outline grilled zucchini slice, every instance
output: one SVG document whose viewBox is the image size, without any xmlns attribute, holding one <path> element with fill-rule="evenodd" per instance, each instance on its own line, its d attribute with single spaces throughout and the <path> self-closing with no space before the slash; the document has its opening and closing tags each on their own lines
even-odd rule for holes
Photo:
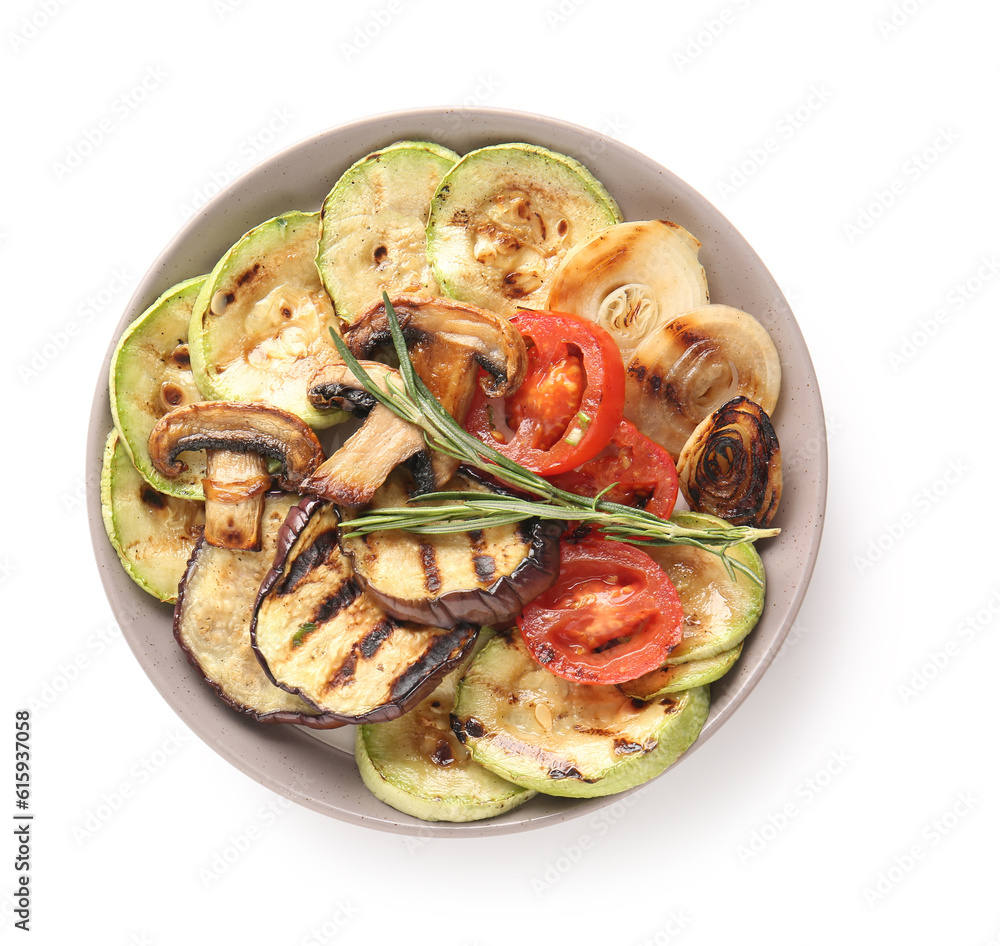
<svg viewBox="0 0 1000 946">
<path fill-rule="evenodd" d="M 649 700 L 672 693 L 711 683 L 725 675 L 739 658 L 742 648 L 742 642 L 734 647 L 715 656 L 664 667 L 646 674 L 634 680 L 619 684 L 622 691 L 627 695 L 643 700 Z"/>
<path fill-rule="evenodd" d="M 162 601 L 172 603 L 177 599 L 178 586 L 195 543 L 204 531 L 204 504 L 167 495 L 146 482 L 133 465 L 117 430 L 113 430 L 106 441 L 101 478 L 102 515 L 107 534 L 127 573 L 145 591 Z"/>
<path fill-rule="evenodd" d="M 325 717 L 296 696 L 275 686 L 267 677 L 251 647 L 250 626 L 259 587 L 273 561 L 279 531 L 289 511 L 299 497 L 292 494 L 269 495 L 265 500 L 262 524 L 262 542 L 260 551 L 234 551 L 209 545 L 201 538 L 196 545 L 182 580 L 173 623 L 174 635 L 194 666 L 227 704 L 261 722 L 299 723 L 316 728 L 329 728 L 339 725 L 338 721 Z"/>
<path fill-rule="evenodd" d="M 448 675 L 433 692 L 408 713 L 394 721 L 359 726 L 356 737 L 356 760 L 363 782 L 377 798 L 399 811 L 427 821 L 467 822 L 496 816 L 517 807 L 537 794 L 507 781 L 475 763 L 452 731 L 449 720 L 458 684 L 465 668 L 459 667 Z"/>
<path fill-rule="evenodd" d="M 189 325 L 195 302 L 206 277 L 200 276 L 180 282 L 166 291 L 125 330 L 113 354 L 110 372 L 110 404 L 114 421 L 124 448 L 142 477 L 161 493 L 189 500 L 203 500 L 201 481 L 205 474 L 205 458 L 195 458 L 187 471 L 175 478 L 164 477 L 152 466 L 147 447 L 150 432 L 160 417 L 174 409 L 202 399 L 191 369 L 188 342 Z"/>
<path fill-rule="evenodd" d="M 694 743 L 709 713 L 709 687 L 698 687 L 645 702 L 627 697 L 617 686 L 579 684 L 557 677 L 534 661 L 517 632 L 500 633 L 479 652 L 459 686 L 451 725 L 476 762 L 513 783 L 548 794 L 570 797 L 597 797 L 628 790 L 660 774 Z"/>
<path fill-rule="evenodd" d="M 310 404 L 306 395 L 309 379 L 320 366 L 340 361 L 328 332 L 336 323 L 332 303 L 319 278 L 314 262 L 320 227 L 319 213 L 290 212 L 268 220 L 248 232 L 225 254 L 204 283 L 193 310 L 189 332 L 191 366 L 204 399 L 267 403 L 295 414 L 316 429 L 333 425 L 348 416 L 340 411 L 319 411 Z"/>
<path fill-rule="evenodd" d="M 420 701 L 471 648 L 479 628 L 465 625 L 445 630 L 392 619 L 364 593 L 339 545 L 338 515 L 336 507 L 312 497 L 293 508 L 281 530 L 273 568 L 263 582 L 251 629 L 251 641 L 270 679 L 279 686 L 302 697 L 309 705 L 346 723 L 380 722 L 398 717 Z"/>
<path fill-rule="evenodd" d="M 339 318 L 351 324 L 386 290 L 392 295 L 412 292 L 439 295 L 439 290 L 427 261 L 425 232 L 430 202 L 443 176 L 460 157 L 447 148 L 426 141 L 401 141 L 365 156 L 346 170 L 325 199 L 322 212 L 322 225 L 316 264 Z"/>
<path fill-rule="evenodd" d="M 539 146 L 523 143 L 490 146 L 468 153 L 445 175 L 432 201 L 427 231 L 427 253 L 436 278 L 448 296 L 509 316 L 519 307 L 544 309 L 552 276 L 570 249 L 594 236 L 600 229 L 622 221 L 621 209 L 603 185 L 579 161 Z"/>
</svg>

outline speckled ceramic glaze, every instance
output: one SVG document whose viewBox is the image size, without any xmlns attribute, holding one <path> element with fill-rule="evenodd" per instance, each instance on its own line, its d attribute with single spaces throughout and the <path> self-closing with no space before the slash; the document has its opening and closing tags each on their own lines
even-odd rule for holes
<svg viewBox="0 0 1000 946">
<path fill-rule="evenodd" d="M 579 159 L 609 188 L 629 220 L 661 218 L 681 224 L 702 241 L 700 256 L 707 272 L 712 301 L 736 306 L 756 316 L 770 332 L 781 357 L 783 380 L 780 402 L 773 418 L 786 457 L 808 455 L 809 463 L 786 464 L 784 494 L 776 522 L 783 530 L 779 537 L 760 544 L 768 579 L 765 611 L 734 670 L 714 686 L 711 715 L 693 751 L 719 729 L 763 676 L 790 628 L 806 592 L 821 536 L 826 487 L 826 445 L 821 401 L 809 354 L 788 304 L 763 263 L 732 225 L 702 196 L 651 159 L 598 133 L 541 116 L 490 109 L 432 109 L 383 114 L 336 128 L 294 146 L 245 175 L 204 207 L 181 231 L 145 275 L 108 344 L 107 354 L 96 384 L 88 446 L 88 504 L 94 548 L 108 598 L 125 637 L 151 681 L 189 727 L 226 759 L 266 787 L 318 811 L 353 823 L 406 834 L 471 837 L 533 829 L 595 811 L 622 796 L 576 802 L 541 796 L 497 819 L 460 825 L 423 823 L 388 808 L 368 793 L 356 771 L 349 734 L 337 730 L 324 739 L 293 726 L 257 724 L 224 705 L 187 662 L 171 633 L 171 610 L 136 587 L 122 568 L 105 534 L 100 511 L 100 467 L 105 438 L 112 425 L 106 381 L 111 352 L 121 331 L 163 291 L 183 278 L 208 272 L 224 252 L 249 228 L 284 211 L 319 209 L 328 190 L 355 158 L 399 139 L 435 140 L 461 153 L 489 144 L 518 141 L 540 144 Z"/>
</svg>

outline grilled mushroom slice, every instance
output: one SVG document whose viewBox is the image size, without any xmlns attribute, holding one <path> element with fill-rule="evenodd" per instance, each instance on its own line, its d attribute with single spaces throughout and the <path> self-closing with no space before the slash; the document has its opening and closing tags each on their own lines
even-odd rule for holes
<svg viewBox="0 0 1000 946">
<path fill-rule="evenodd" d="M 699 424 L 679 455 L 677 467 L 680 487 L 692 510 L 713 514 L 738 525 L 768 527 L 774 516 L 782 493 L 782 475 L 780 446 L 770 418 L 760 405 L 745 397 L 739 396 L 729 401 Z"/>
<path fill-rule="evenodd" d="M 207 475 L 203 482 L 206 499 L 205 542 L 216 547 L 243 550 L 258 550 L 260 546 L 260 524 L 265 493 L 272 483 L 266 466 L 268 458 L 282 465 L 276 481 L 284 489 L 297 492 L 305 478 L 323 461 L 322 447 L 310 427 L 295 415 L 265 404 L 222 401 L 207 401 L 184 406 L 163 416 L 154 427 L 149 438 L 149 453 L 154 467 L 166 476 L 176 476 L 188 467 L 179 457 L 182 452 L 204 450 L 207 454 Z"/>
<path fill-rule="evenodd" d="M 460 423 L 464 422 L 472 402 L 479 370 L 483 368 L 482 387 L 489 397 L 505 397 L 515 392 L 524 379 L 527 369 L 527 350 L 520 332 L 504 317 L 472 305 L 447 299 L 413 295 L 400 295 L 390 300 L 398 318 L 415 372 L 446 410 Z M 380 301 L 363 313 L 357 321 L 343 329 L 343 338 L 358 359 L 371 359 L 379 349 L 391 349 L 391 339 L 384 301 Z M 460 461 L 435 452 L 433 459 L 435 482 L 439 487 L 454 475 Z"/>
<path fill-rule="evenodd" d="M 367 504 L 394 468 L 405 461 L 411 461 L 420 486 L 425 490 L 433 488 L 429 452 L 421 429 L 394 414 L 370 395 L 346 365 L 326 366 L 315 373 L 309 385 L 309 399 L 315 406 L 323 408 L 334 407 L 365 419 L 361 427 L 335 452 L 318 467 L 304 484 L 304 491 L 333 501 L 344 507 L 359 507 Z M 403 388 L 397 370 L 377 362 L 362 361 L 361 365 L 375 384 L 385 391 L 390 380 L 394 378 L 397 388 Z"/>
</svg>

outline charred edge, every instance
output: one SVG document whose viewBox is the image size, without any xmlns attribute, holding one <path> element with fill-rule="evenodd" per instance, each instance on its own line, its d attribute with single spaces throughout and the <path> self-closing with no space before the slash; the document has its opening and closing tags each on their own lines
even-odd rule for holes
<svg viewBox="0 0 1000 946">
<path fill-rule="evenodd" d="M 643 744 L 636 743 L 623 738 L 616 738 L 614 741 L 614 748 L 613 750 L 615 755 L 626 755 L 647 754 L 655 749 L 657 744 L 655 739 L 648 740 Z"/>
<path fill-rule="evenodd" d="M 438 567 L 434 544 L 421 539 L 418 544 L 418 553 L 424 573 L 424 586 L 430 593 L 436 593 L 442 586 L 441 572 Z"/>
<path fill-rule="evenodd" d="M 357 580 L 352 576 L 345 581 L 335 592 L 327 597 L 318 607 L 312 620 L 318 625 L 330 621 L 357 599 L 361 592 L 361 588 Z"/>
<path fill-rule="evenodd" d="M 280 463 L 284 470 L 286 462 L 286 456 L 281 446 L 261 438 L 247 438 L 239 441 L 193 433 L 180 438 L 168 453 L 168 463 L 172 466 L 177 466 L 179 454 L 186 451 L 209 450 L 219 450 L 245 454 L 249 453 L 258 454 Z"/>
<path fill-rule="evenodd" d="M 338 547 L 338 530 L 334 526 L 322 532 L 293 559 L 284 576 L 275 585 L 273 593 L 277 598 L 293 592 L 301 582 L 313 569 L 317 568 L 328 560 L 332 551 Z"/>
<path fill-rule="evenodd" d="M 314 407 L 327 409 L 334 408 L 346 411 L 356 418 L 365 418 L 377 404 L 376 399 L 368 392 L 342 384 L 330 382 L 317 384 L 309 389 L 307 395 L 309 401 Z"/>
<path fill-rule="evenodd" d="M 428 450 L 420 450 L 405 461 L 404 465 L 410 472 L 414 481 L 413 495 L 419 495 L 435 491 L 437 487 L 435 483 L 434 471 L 431 454 Z"/>
</svg>

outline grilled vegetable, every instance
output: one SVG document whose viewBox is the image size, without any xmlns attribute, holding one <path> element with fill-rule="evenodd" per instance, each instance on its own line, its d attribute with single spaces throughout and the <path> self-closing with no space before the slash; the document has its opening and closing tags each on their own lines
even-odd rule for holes
<svg viewBox="0 0 1000 946">
<path fill-rule="evenodd" d="M 337 411 L 317 412 L 306 399 L 306 383 L 319 366 L 339 361 L 328 332 L 336 323 L 332 305 L 316 271 L 315 258 L 320 226 L 319 213 L 292 212 L 273 218 L 250 230 L 222 257 L 202 287 L 191 317 L 189 343 L 192 369 L 203 396 L 208 399 L 267 403 L 295 414 L 316 428 L 327 427 L 344 419 L 345 415 Z"/>
<path fill-rule="evenodd" d="M 110 374 L 110 403 L 115 425 L 121 435 L 123 446 L 141 475 L 160 492 L 190 500 L 203 500 L 201 480 L 204 475 L 204 461 L 195 462 L 187 472 L 174 478 L 164 476 L 155 470 L 149 458 L 147 445 L 149 434 L 157 420 L 170 410 L 202 399 L 191 370 L 187 339 L 192 310 L 205 277 L 201 276 L 181 282 L 165 292 L 127 328 L 119 341 L 112 358 Z"/>
<path fill-rule="evenodd" d="M 273 569 L 263 581 L 251 630 L 252 644 L 270 679 L 320 711 L 348 723 L 380 722 L 399 716 L 420 701 L 469 650 L 478 630 L 465 624 L 447 631 L 392 619 L 364 593 L 338 543 L 338 515 L 335 507 L 311 497 L 292 509 L 279 537 Z"/>
<path fill-rule="evenodd" d="M 735 524 L 762 527 L 769 525 L 775 515 L 782 491 L 781 451 L 776 434 L 768 416 L 760 406 L 747 398 L 739 396 L 728 402 L 699 424 L 677 458 L 680 487 L 692 509 L 713 514 Z"/>
<path fill-rule="evenodd" d="M 437 280 L 447 295 L 510 316 L 519 307 L 544 308 L 553 273 L 572 247 L 591 238 L 598 230 L 622 220 L 620 209 L 602 184 L 579 161 L 538 146 L 514 143 L 486 147 L 466 154 L 444 177 L 432 201 L 427 230 L 427 254 Z"/>
<path fill-rule="evenodd" d="M 751 543 L 743 543 L 730 548 L 729 556 L 748 569 L 758 580 L 739 571 L 731 578 L 718 556 L 692 546 L 676 545 L 645 548 L 649 555 L 667 572 L 681 599 L 684 615 L 681 641 L 664 662 L 667 667 L 716 656 L 731 649 L 741 642 L 757 623 L 764 606 L 765 576 L 762 561 Z M 682 512 L 674 514 L 671 521 L 692 528 L 724 524 L 719 518 L 701 513 Z"/>
<path fill-rule="evenodd" d="M 227 704 L 261 722 L 295 723 L 315 728 L 329 728 L 340 725 L 337 720 L 324 716 L 292 694 L 273 685 L 264 672 L 251 647 L 250 626 L 259 587 L 273 560 L 279 529 L 298 497 L 288 494 L 268 496 L 265 501 L 261 551 L 233 551 L 210 546 L 202 539 L 196 545 L 182 580 L 173 623 L 174 635 L 193 664 Z"/>
<path fill-rule="evenodd" d="M 208 544 L 230 549 L 255 550 L 260 548 L 260 523 L 265 492 L 271 486 L 271 476 L 267 470 L 267 458 L 277 461 L 281 468 L 277 479 L 281 487 L 293 491 L 300 488 L 306 476 L 318 466 L 324 454 L 313 431 L 295 415 L 263 404 L 222 401 L 206 401 L 180 408 L 161 417 L 149 436 L 149 454 L 154 467 L 163 475 L 174 476 L 183 473 L 188 466 L 178 458 L 181 453 L 206 450 L 207 472 L 205 480 L 205 534 Z"/>
<path fill-rule="evenodd" d="M 626 370 L 625 416 L 645 434 L 663 446 L 676 458 L 696 426 L 720 406 L 738 394 L 746 396 L 760 404 L 767 413 L 772 413 L 778 397 L 781 373 L 778 354 L 765 328 L 749 314 L 728 306 L 710 305 L 677 317 L 644 341 L 636 350 Z"/>
<path fill-rule="evenodd" d="M 341 540 L 343 549 L 350 556 L 356 577 L 372 600 L 396 618 L 448 628 L 463 622 L 473 624 L 505 623 L 513 619 L 525 604 L 554 583 L 559 571 L 559 536 L 564 525 L 560 522 L 531 520 L 487 529 L 427 536 L 391 529 Z M 394 474 L 375 495 L 374 508 L 405 506 L 408 500 L 408 477 Z M 497 492 L 470 475 L 459 473 L 446 487 L 452 490 L 478 492 L 488 495 Z"/>
<path fill-rule="evenodd" d="M 464 672 L 463 666 L 448 675 L 435 690 L 407 714 L 394 721 L 358 727 L 356 739 L 356 759 L 363 782 L 377 798 L 399 811 L 427 821 L 467 822 L 496 816 L 519 806 L 536 794 L 499 777 L 475 763 L 451 730 L 449 718 L 458 682 Z"/>
<path fill-rule="evenodd" d="M 620 689 L 628 696 L 647 701 L 669 694 L 712 683 L 722 677 L 733 667 L 740 655 L 743 646 L 741 642 L 734 647 L 715 656 L 686 662 L 675 666 L 668 666 L 650 672 L 634 680 L 620 684 Z"/>
<path fill-rule="evenodd" d="M 704 268 L 698 260 L 699 241 L 680 225 L 662 220 L 621 223 L 601 231 L 585 243 L 577 245 L 568 253 L 554 276 L 549 291 L 547 308 L 572 313 L 597 322 L 615 338 L 626 364 L 643 340 L 679 314 L 707 305 L 710 296 Z"/>
<path fill-rule="evenodd" d="M 321 407 L 335 406 L 365 419 L 361 427 L 335 452 L 320 465 L 304 485 L 304 490 L 347 507 L 360 507 L 370 502 L 378 489 L 397 465 L 409 461 L 423 491 L 433 490 L 435 482 L 430 455 L 422 431 L 374 400 L 346 365 L 332 365 L 319 371 L 311 381 L 309 391 L 313 403 Z M 396 370 L 377 362 L 364 362 L 361 367 L 381 390 L 387 390 L 390 384 L 400 385 Z"/>
<path fill-rule="evenodd" d="M 142 588 L 163 602 L 176 601 L 178 585 L 195 544 L 204 529 L 203 504 L 162 494 L 143 479 L 133 465 L 117 431 L 113 430 L 106 441 L 101 478 L 102 515 L 109 538 L 127 573 Z"/>
<path fill-rule="evenodd" d="M 645 702 L 626 697 L 617 686 L 572 683 L 548 672 L 533 660 L 517 633 L 506 633 L 491 640 L 477 656 L 460 684 L 451 725 L 476 762 L 515 784 L 549 794 L 576 797 L 596 797 L 627 790 L 660 774 L 695 741 L 709 713 L 709 688 L 700 687 Z"/>
<path fill-rule="evenodd" d="M 336 183 L 323 204 L 321 233 L 316 264 L 341 320 L 351 323 L 386 290 L 392 293 L 423 291 L 435 295 L 440 293 L 427 261 L 425 229 L 431 200 L 444 174 L 460 157 L 455 153 L 431 142 L 401 141 L 366 156 L 351 166 Z"/>
</svg>

